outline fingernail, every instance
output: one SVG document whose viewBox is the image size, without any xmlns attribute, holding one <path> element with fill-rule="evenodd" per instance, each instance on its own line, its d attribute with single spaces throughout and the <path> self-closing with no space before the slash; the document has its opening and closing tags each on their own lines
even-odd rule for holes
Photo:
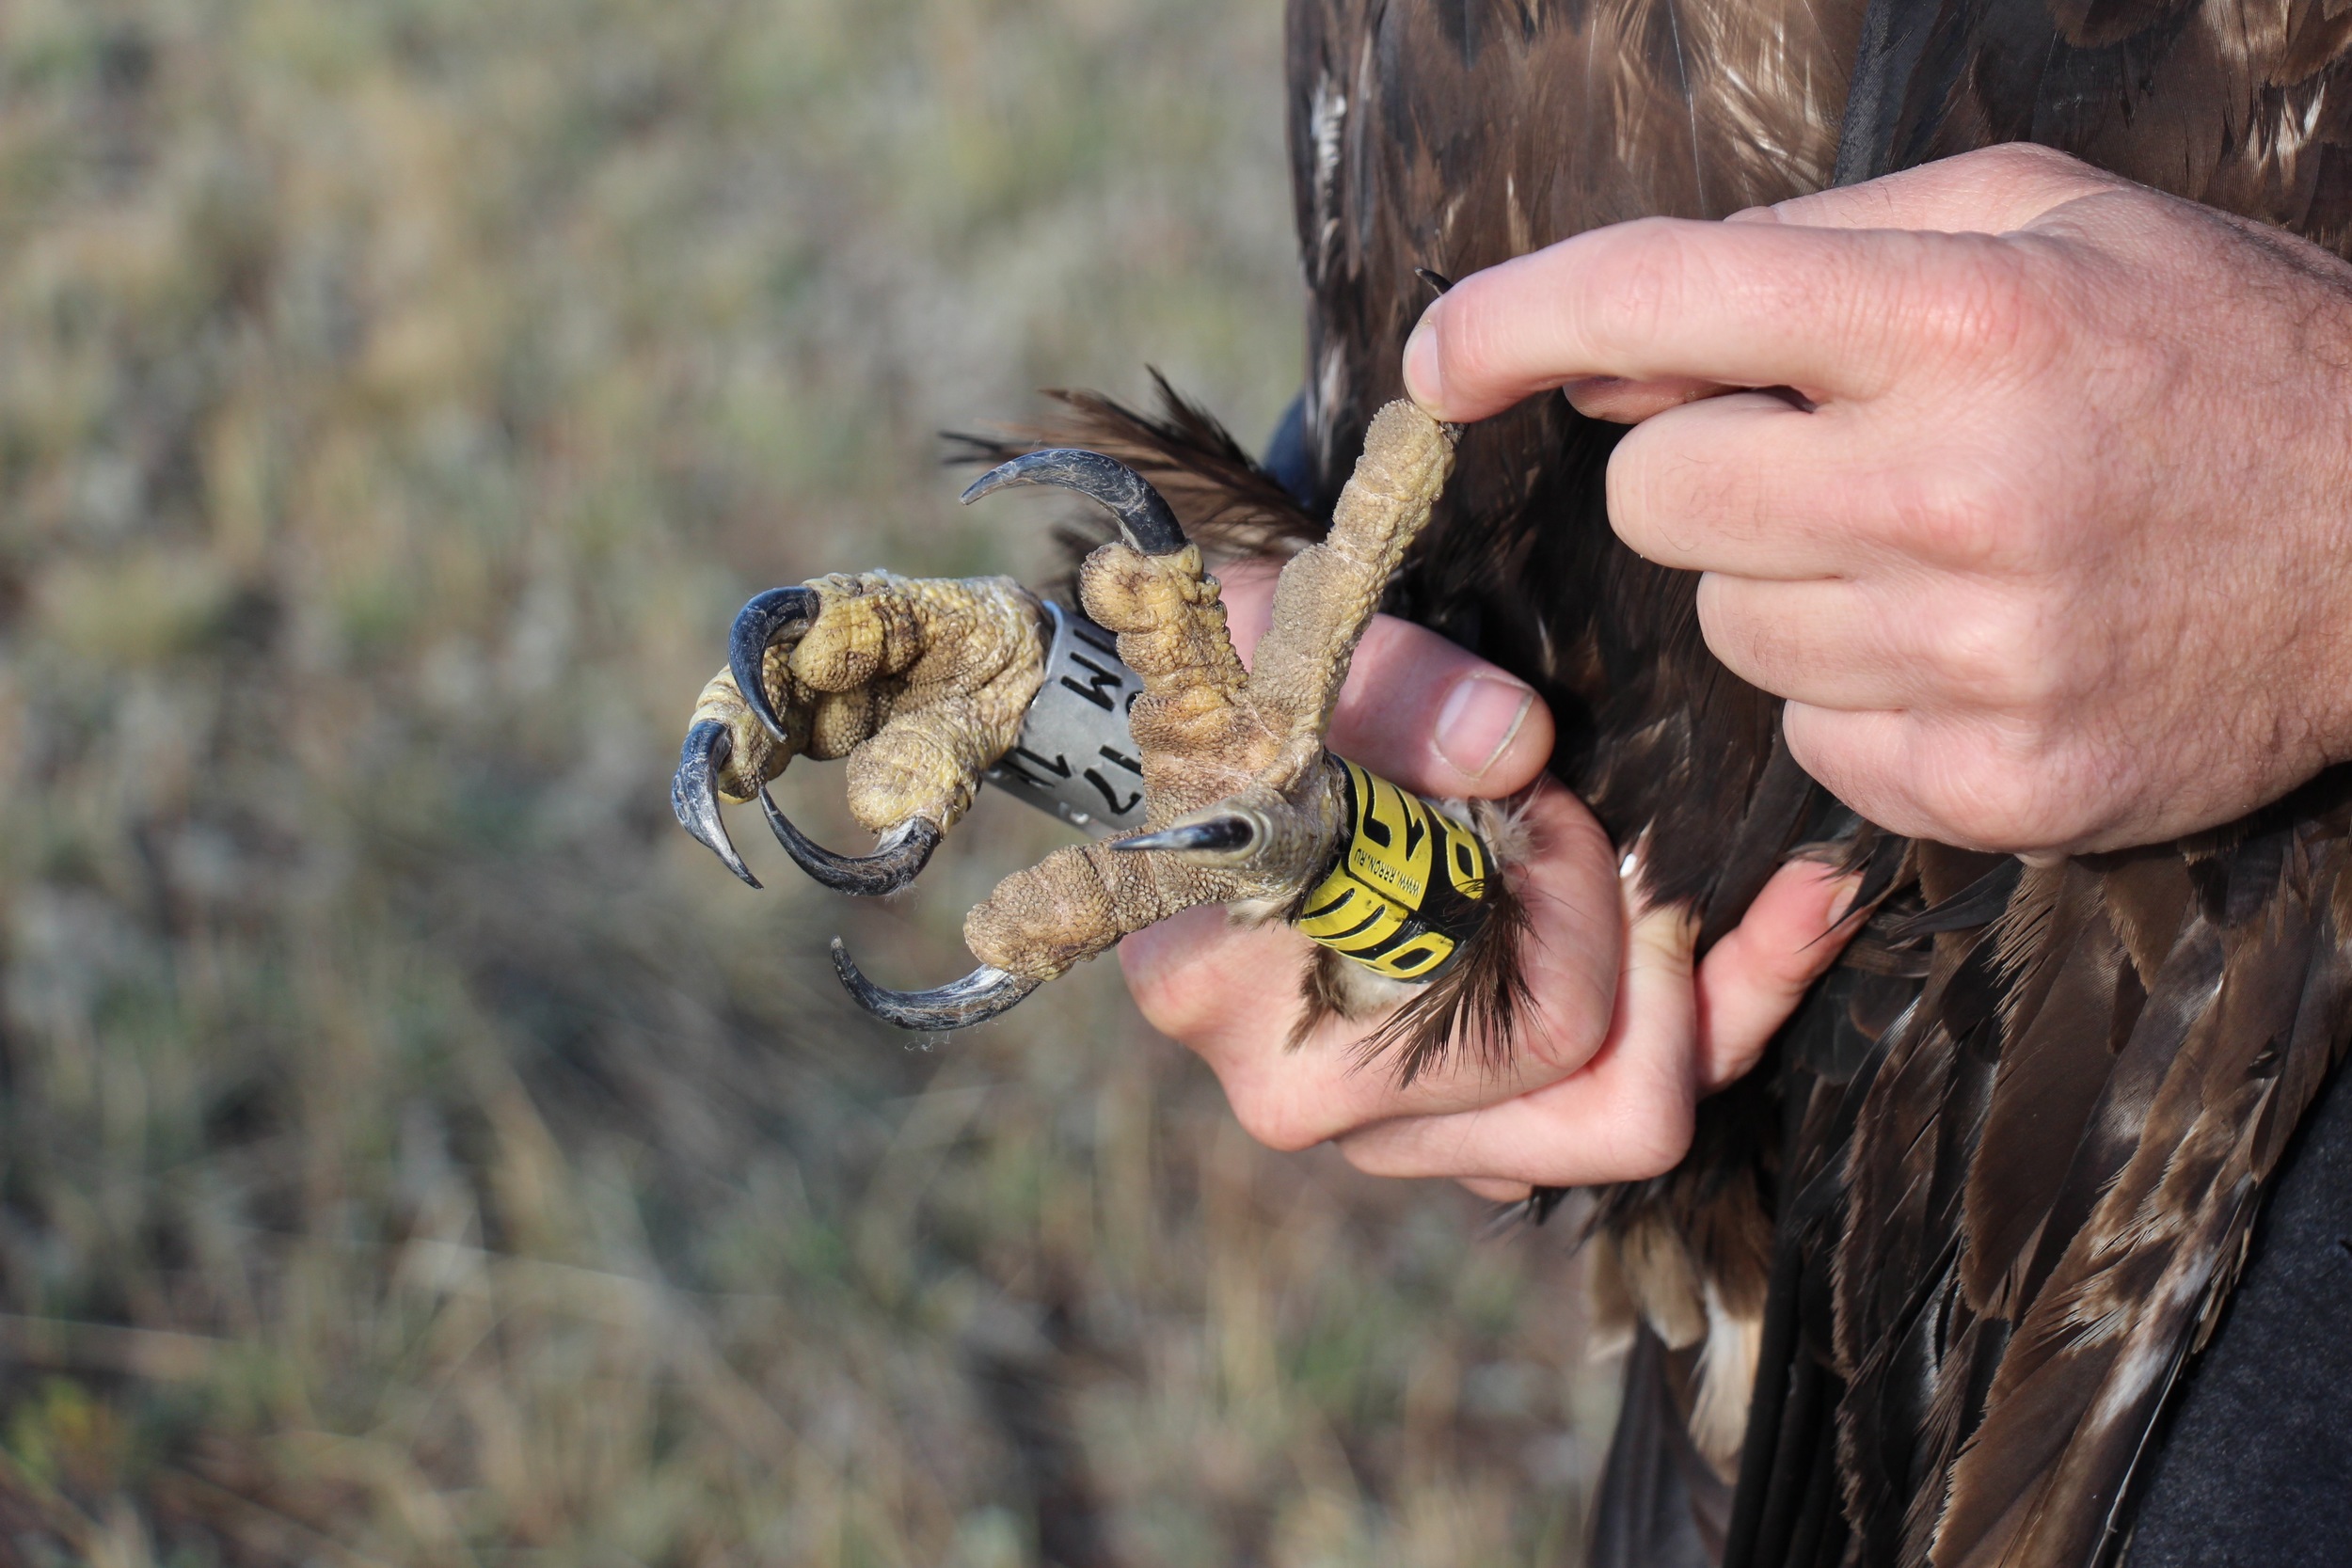
<svg viewBox="0 0 2352 1568">
<path fill-rule="evenodd" d="M 1438 718 L 1435 743 L 1439 755 L 1458 772 L 1470 779 L 1481 778 L 1509 746 L 1534 705 L 1534 692 L 1520 684 L 1475 674 L 1459 682 L 1445 699 Z"/>
<path fill-rule="evenodd" d="M 1408 338 L 1403 356 L 1403 373 L 1407 394 L 1415 403 L 1430 412 L 1441 414 L 1442 387 L 1438 333 L 1435 321 L 1442 301 L 1434 303 L 1424 311 Z"/>
<path fill-rule="evenodd" d="M 1863 873 L 1857 872 L 1841 879 L 1841 885 L 1833 904 L 1829 923 L 1833 928 L 1842 923 L 1852 911 L 1854 903 L 1863 887 L 1865 877 Z"/>
</svg>

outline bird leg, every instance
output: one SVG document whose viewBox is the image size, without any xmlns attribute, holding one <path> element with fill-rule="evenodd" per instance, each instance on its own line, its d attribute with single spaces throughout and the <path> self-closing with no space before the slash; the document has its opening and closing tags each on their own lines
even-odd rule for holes
<svg viewBox="0 0 2352 1568">
<path fill-rule="evenodd" d="M 1327 752 L 1322 740 L 1354 650 L 1406 548 L 1427 520 L 1452 466 L 1452 431 L 1401 402 L 1377 414 L 1327 538 L 1291 560 L 1278 583 L 1273 628 L 1260 643 L 1254 672 L 1245 671 L 1229 639 L 1218 586 L 1183 538 L 1106 544 L 1087 560 L 1080 583 L 1087 612 L 1117 636 L 1119 656 L 1143 683 L 1129 715 L 1144 779 L 1146 816 L 1141 833 L 1062 849 L 1004 881 L 966 918 L 965 941 L 983 967 L 955 985 L 930 992 L 895 993 L 868 981 L 836 940 L 834 959 L 845 984 L 868 1010 L 913 1028 L 955 1028 L 991 1016 L 1123 936 L 1200 903 L 1229 903 L 1247 921 L 1296 914 L 1376 962 L 1403 958 L 1398 977 L 1414 978 L 1439 966 L 1454 943 L 1420 915 L 1480 898 L 1491 866 L 1476 837 L 1450 817 Z"/>
</svg>

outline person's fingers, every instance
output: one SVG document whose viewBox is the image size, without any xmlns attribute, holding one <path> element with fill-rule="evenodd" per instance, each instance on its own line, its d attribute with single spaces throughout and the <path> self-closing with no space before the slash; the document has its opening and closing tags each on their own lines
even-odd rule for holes
<svg viewBox="0 0 2352 1568">
<path fill-rule="evenodd" d="M 2033 616 L 2034 608 L 1993 584 L 1963 577 L 1941 581 L 1934 603 L 1924 610 L 1907 579 L 1765 581 L 1708 573 L 1698 583 L 1695 607 L 1708 647 L 1733 673 L 1765 691 L 1815 707 L 1848 712 L 1898 710 L 1924 715 L 2000 713 L 2028 715 L 2050 710 L 2062 691 L 2056 663 L 2027 656 L 2052 634 Z"/>
<path fill-rule="evenodd" d="M 1915 411 L 1884 404 L 1800 407 L 1774 392 L 1737 391 L 1663 410 L 1628 433 L 1612 451 L 1607 473 L 1607 505 L 1611 526 L 1630 547 L 1660 565 L 1780 580 L 1858 576 L 1887 568 L 1908 573 L 1925 567 L 1992 576 L 2033 571 L 2050 553 L 2056 531 L 2025 512 L 2014 485 L 1991 473 L 1967 444 L 1973 433 L 1921 429 Z"/>
<path fill-rule="evenodd" d="M 1730 222 L 1772 222 L 1817 228 L 1915 230 L 1999 233 L 2022 229 L 2056 207 L 2086 196 L 2130 188 L 2122 181 L 2065 154 L 2035 144 L 2009 144 L 1928 164 L 1864 182 L 1828 189 L 1732 215 Z"/>
<path fill-rule="evenodd" d="M 1693 924 L 1671 910 L 1645 915 L 1634 925 L 1620 1006 L 1623 1030 L 1584 1072 L 1505 1106 L 1382 1123 L 1342 1140 L 1350 1162 L 1375 1175 L 1454 1177 L 1474 1191 L 1507 1202 L 1519 1183 L 1564 1185 L 1640 1176 L 1645 1165 L 1677 1159 L 1688 1133 L 1689 1101 L 1723 1086 L 1750 1069 L 1814 981 L 1832 964 L 1853 932 L 1841 922 L 1860 878 L 1815 863 L 1796 862 L 1775 874 L 1735 930 L 1718 942 L 1693 974 L 1690 959 Z M 1686 1054 L 1692 1066 L 1687 1082 L 1678 1072 Z"/>
<path fill-rule="evenodd" d="M 2124 182 L 2065 154 L 2032 144 L 2010 144 L 1926 165 L 1859 184 L 1836 187 L 1729 215 L 1727 224 L 1760 223 L 1809 228 L 1999 233 L 2019 230 L 2079 198 L 2130 189 Z M 1631 424 L 1723 389 L 1720 382 L 1690 377 L 1640 380 L 1598 375 L 1565 383 L 1561 388 L 1574 406 L 1590 418 Z"/>
<path fill-rule="evenodd" d="M 1272 1148 L 1305 1148 L 1370 1122 L 1401 1116 L 1444 1114 L 1512 1095 L 1576 1070 L 1606 1037 L 1617 983 L 1620 934 L 1614 856 L 1599 825 L 1567 792 L 1548 784 L 1529 801 L 1527 822 L 1536 852 L 1514 876 L 1532 922 L 1519 957 L 1535 1009 L 1522 1021 L 1513 1058 L 1499 1069 L 1475 1048 L 1455 1050 L 1401 1087 L 1389 1061 L 1364 1059 L 1359 1047 L 1378 1021 L 1328 1021 L 1295 1050 L 1289 1040 L 1302 1007 L 1300 983 L 1312 948 L 1286 926 L 1238 929 L 1217 910 L 1194 910 L 1124 939 L 1118 951 L 1131 990 L 1147 1022 L 1198 1053 L 1217 1075 L 1244 1129 Z"/>
<path fill-rule="evenodd" d="M 1692 956 L 1697 923 L 1686 910 L 1669 908 L 1643 912 L 1630 920 L 1610 1036 L 1582 1070 L 1506 1101 L 1450 1115 L 1400 1117 L 1362 1128 L 1339 1140 L 1344 1157 L 1369 1174 L 1551 1185 L 1643 1179 L 1671 1169 L 1688 1148 L 1697 1090 L 1694 1055 L 1696 1016 Z"/>
<path fill-rule="evenodd" d="M 1442 798 L 1500 798 L 1524 787 L 1541 772 L 1554 746 L 1554 726 L 1548 707 L 1531 687 L 1422 627 L 1382 615 L 1366 631 L 1337 705 L 1327 738 L 1332 751 L 1421 794 Z"/>
<path fill-rule="evenodd" d="M 1920 696 L 1926 673 L 1902 656 L 1900 627 L 1888 627 L 1866 589 L 1851 581 L 1770 582 L 1709 573 L 1700 578 L 1695 605 L 1709 650 L 1741 679 L 1777 696 L 1839 710 L 1898 709 Z"/>
<path fill-rule="evenodd" d="M 1929 836 L 1959 847 L 2003 852 L 2090 852 L 2122 847 L 2108 838 L 2117 796 L 2088 769 L 2095 766 L 2095 752 L 2076 757 L 2048 736 L 1994 719 L 1961 720 L 1902 711 L 1843 711 L 1792 702 L 1784 708 L 1784 729 L 1794 759 L 1825 788 L 1885 831 L 1903 836 Z M 2141 803 L 2125 796 L 2124 810 Z"/>
<path fill-rule="evenodd" d="M 1695 926 L 1685 913 L 1670 910 L 1645 914 L 1631 927 L 1615 1033 L 1585 1071 L 1509 1103 L 1448 1116 L 1399 1118 L 1343 1138 L 1342 1150 L 1360 1168 L 1380 1176 L 1450 1176 L 1479 1191 L 1523 1183 L 1564 1185 L 1637 1178 L 1672 1165 L 1686 1146 L 1694 1099 L 1744 1073 L 1852 933 L 1838 924 L 1860 879 L 1826 866 L 1799 862 L 1775 874 L 1735 930 L 1718 942 L 1693 974 L 1691 957 Z"/>
<path fill-rule="evenodd" d="M 2004 255 L 1994 242 L 1971 236 L 1809 228 L 1803 225 L 1645 219 L 1587 232 L 1465 278 L 1426 310 L 1405 351 L 1405 380 L 1415 401 L 1442 419 L 1470 421 L 1501 411 L 1529 395 L 1596 375 L 1645 380 L 1686 378 L 1742 387 L 1789 386 L 1815 399 L 1876 396 L 1926 357 L 1983 339 L 1983 317 L 2002 297 Z"/>
<path fill-rule="evenodd" d="M 1116 950 L 1132 995 L 1146 1021 L 1161 1033 L 1189 1044 L 1237 1037 L 1286 1040 L 1304 1006 L 1299 982 L 1311 943 L 1296 932 L 1278 924 L 1247 929 L 1234 924 L 1222 907 L 1200 905 L 1123 938 Z"/>
<path fill-rule="evenodd" d="M 1814 982 L 1836 960 L 1857 927 L 1841 921 L 1860 883 L 1860 877 L 1813 863 L 1798 862 L 1782 866 L 1751 905 L 1740 924 L 1711 948 L 1697 969 L 1697 1076 L 1701 1094 L 1719 1088 L 1749 1070 Z"/>
<path fill-rule="evenodd" d="M 1513 1204 L 1524 1202 L 1532 1194 L 1532 1189 L 1528 1183 L 1470 1179 L 1462 1181 L 1461 1185 L 1477 1196 L 1486 1201 L 1501 1204 Z"/>
<path fill-rule="evenodd" d="M 1449 1082 L 1460 1076 L 1454 1063 L 1424 1076 L 1401 1095 L 1390 1074 L 1360 1061 L 1351 1047 L 1362 1029 L 1327 1025 L 1294 1048 L 1290 1039 L 1304 1008 L 1302 981 L 1313 950 L 1306 938 L 1279 923 L 1248 929 L 1234 926 L 1221 908 L 1201 906 L 1123 939 L 1117 952 L 1132 995 L 1146 1022 L 1199 1054 L 1218 1079 L 1237 1120 L 1250 1136 L 1272 1149 L 1291 1151 L 1311 1147 L 1356 1124 L 1397 1113 L 1401 1102 L 1446 1106 Z"/>
<path fill-rule="evenodd" d="M 1721 384 L 1693 378 L 1637 380 L 1613 376 L 1597 376 L 1565 383 L 1560 389 L 1572 406 L 1588 418 L 1634 425 L 1674 407 L 1716 395 L 1724 389 Z"/>
<path fill-rule="evenodd" d="M 1807 412 L 1766 392 L 1736 392 L 1674 408 L 1648 420 L 1618 441 L 1607 469 L 1607 509 L 1612 530 L 1643 558 L 1670 567 L 1792 580 L 1842 575 L 1870 557 L 1884 523 L 1862 492 L 1875 488 L 1851 471 L 1851 410 Z"/>
<path fill-rule="evenodd" d="M 1386 615 L 1375 616 L 1356 652 L 1327 738 L 1331 750 L 1407 788 L 1439 798 L 1499 798 L 1524 788 L 1542 771 L 1554 745 L 1553 721 L 1547 705 L 1527 684 L 1422 626 Z M 1250 564 L 1220 573 L 1233 641 L 1247 661 L 1270 620 L 1274 574 L 1269 565 Z"/>
</svg>

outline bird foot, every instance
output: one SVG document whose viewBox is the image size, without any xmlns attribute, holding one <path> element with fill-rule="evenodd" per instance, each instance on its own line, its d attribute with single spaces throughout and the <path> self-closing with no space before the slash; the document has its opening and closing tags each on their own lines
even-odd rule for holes
<svg viewBox="0 0 2352 1568">
<path fill-rule="evenodd" d="M 1057 682 L 1083 698 L 1123 689 L 1131 749 L 1099 748 L 1141 783 L 1140 824 L 1105 841 L 1070 847 L 1005 879 L 968 915 L 963 934 L 980 967 L 950 986 L 904 993 L 875 985 L 836 941 L 833 958 L 843 982 L 866 1009 L 909 1028 L 949 1029 L 982 1022 L 1122 937 L 1198 904 L 1226 903 L 1244 920 L 1295 919 L 1310 935 L 1392 979 L 1422 980 L 1440 969 L 1479 918 L 1492 863 L 1474 832 L 1444 813 L 1328 752 L 1322 742 L 1354 651 L 1406 547 L 1427 520 L 1452 467 L 1453 431 L 1401 402 L 1376 415 L 1327 539 L 1294 557 L 1277 583 L 1273 626 L 1245 670 L 1230 639 L 1219 587 L 1158 496 L 1133 471 L 1096 453 L 1051 450 L 1013 459 L 971 487 L 967 501 L 1010 484 L 1049 483 L 1093 497 L 1120 517 L 1123 537 L 1089 557 L 1079 583 L 1087 615 L 1115 637 L 1117 659 L 1090 663 L 1101 676 Z M 1025 718 L 1063 642 L 1060 615 L 1005 580 L 911 581 L 874 572 L 762 594 L 738 617 L 729 667 L 704 690 L 673 790 L 680 821 L 750 880 L 718 822 L 717 798 L 760 798 L 775 832 L 804 870 L 844 892 L 879 893 L 903 886 L 966 808 L 979 778 L 1001 760 L 1034 785 L 1041 765 L 1071 780 L 1071 759 L 1023 748 Z M 799 835 L 765 791 L 790 755 L 847 755 L 853 813 L 883 837 L 872 857 L 835 856 Z"/>
<path fill-rule="evenodd" d="M 1043 676 L 1048 618 L 1044 605 L 1009 579 L 914 580 L 874 572 L 829 577 L 759 594 L 739 614 L 730 636 L 730 667 L 712 678 L 699 697 L 673 784 L 673 805 L 681 824 L 749 884 L 758 886 L 726 835 L 718 801 L 758 800 L 776 837 L 794 861 L 818 880 L 838 891 L 871 896 L 897 891 L 914 879 L 944 835 L 969 809 L 984 770 L 1012 748 Z M 794 756 L 849 758 L 848 800 L 856 820 L 878 835 L 877 849 L 865 856 L 840 855 L 811 841 L 780 811 L 767 786 Z"/>
</svg>

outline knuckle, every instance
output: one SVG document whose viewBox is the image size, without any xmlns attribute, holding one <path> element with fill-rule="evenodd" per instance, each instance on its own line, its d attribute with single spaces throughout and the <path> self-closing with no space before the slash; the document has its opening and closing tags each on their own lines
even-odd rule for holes
<svg viewBox="0 0 2352 1568">
<path fill-rule="evenodd" d="M 1446 387 L 1482 386 L 1499 378 L 1506 370 L 1502 351 L 1506 340 L 1498 330 L 1499 323 L 1509 315 L 1507 302 L 1497 299 L 1498 290 L 1483 274 L 1465 280 L 1443 297 L 1438 343 L 1440 373 Z"/>
<path fill-rule="evenodd" d="M 1681 226 L 1668 219 L 1646 218 L 1620 225 L 1609 231 L 1609 242 L 1599 248 L 1587 278 L 1592 304 L 1586 325 L 1596 348 L 1607 355 L 1641 354 L 1653 346 L 1661 331 L 1680 315 L 1693 263 Z"/>
<path fill-rule="evenodd" d="M 1976 572 L 2025 565 L 2040 554 L 2036 513 L 2014 477 L 1982 462 L 1956 460 L 1910 464 L 1889 478 L 1888 509 L 1902 552 L 1942 567 Z"/>
<path fill-rule="evenodd" d="M 1265 1085 L 1238 1086 L 1228 1085 L 1228 1099 L 1239 1125 L 1253 1140 L 1273 1150 L 1285 1153 L 1302 1151 L 1323 1142 L 1327 1134 L 1294 1096 Z"/>
<path fill-rule="evenodd" d="M 1122 971 L 1135 1005 L 1147 1022 L 1156 1031 L 1196 1052 L 1203 1051 L 1205 1031 L 1212 1014 L 1216 992 L 1190 954 L 1130 941 L 1121 949 Z"/>
<path fill-rule="evenodd" d="M 1539 1078 L 1555 1081 L 1581 1069 L 1593 1058 L 1604 1036 L 1609 1019 L 1590 1017 L 1592 1009 L 1581 1007 L 1572 999 L 1546 997 L 1544 1003 L 1544 1026 L 1531 1031 L 1523 1043 L 1523 1054 Z"/>
<path fill-rule="evenodd" d="M 2028 842 L 2041 835 L 2046 815 L 2046 805 L 2025 781 L 2006 776 L 2001 771 L 1955 765 L 1929 780 L 1924 803 L 1931 818 L 1947 824 L 1952 837 L 1963 846 L 1994 847 Z"/>
<path fill-rule="evenodd" d="M 1618 1126 L 1617 1166 L 1623 1180 L 1638 1180 L 1661 1176 L 1677 1166 L 1691 1147 L 1694 1126 L 1694 1108 L 1689 1097 L 1674 1092 L 1663 1084 L 1653 1086 L 1639 1104 L 1629 1105 Z"/>
<path fill-rule="evenodd" d="M 1779 618 L 1751 613 L 1740 581 L 1711 573 L 1701 579 L 1696 594 L 1696 611 L 1703 638 L 1724 664 L 1744 679 L 1768 690 L 1776 689 L 1774 676 L 1790 666 L 1796 629 Z"/>
<path fill-rule="evenodd" d="M 2035 736 L 2048 730 L 2061 718 L 2071 688 L 2055 623 L 2029 595 L 1996 593 L 1947 616 L 1930 649 L 1929 661 L 1947 699 L 1958 705 L 1997 715 L 2012 728 Z"/>
<path fill-rule="evenodd" d="M 2005 724 L 1978 722 L 1939 726 L 1921 747 L 1915 773 L 1915 799 L 1930 828 L 1959 847 L 2004 850 L 2028 849 L 2064 842 L 2075 835 L 2078 813 L 2074 792 L 2058 784 L 2060 770 L 2045 746 Z"/>
<path fill-rule="evenodd" d="M 2008 142 L 1982 149 L 1966 155 L 1979 172 L 1995 180 L 2010 181 L 2061 175 L 2092 174 L 2093 170 L 2080 160 L 2056 149 L 2033 142 Z"/>
<path fill-rule="evenodd" d="M 1213 1050 L 1214 1009 L 1207 988 L 1188 978 L 1183 979 L 1155 978 L 1134 987 L 1135 1001 L 1146 1021 L 1158 1032 L 1197 1053 L 1206 1055 Z"/>
<path fill-rule="evenodd" d="M 1628 546 L 1646 558 L 1652 553 L 1656 522 L 1662 513 L 1660 441 L 1654 425 L 1641 425 L 1625 435 L 1609 457 L 1604 473 L 1605 511 L 1612 528 Z"/>
<path fill-rule="evenodd" d="M 1522 1052 L 1539 1080 L 1557 1081 L 1586 1068 L 1606 1041 L 1613 1017 L 1615 996 L 1600 988 L 1553 987 L 1538 997 L 1542 1025 L 1529 1032 Z"/>
<path fill-rule="evenodd" d="M 1918 722 L 1906 715 L 1845 712 L 1793 703 L 1785 712 L 1784 730 L 1793 759 L 1835 796 L 1871 821 L 1905 835 L 1939 837 L 1938 827 L 1928 816 L 1917 782 L 1928 763 L 1918 743 Z"/>
<path fill-rule="evenodd" d="M 1982 375 L 2015 373 L 2021 365 L 2042 358 L 2059 325 L 2043 275 L 2015 245 L 1990 234 L 1948 234 L 1915 247 L 1915 264 L 1898 296 L 1909 359 L 1946 380 L 1954 370 Z"/>
<path fill-rule="evenodd" d="M 1606 502 L 1611 523 L 1629 546 L 1649 558 L 1688 546 L 1703 527 L 1733 511 L 1741 500 L 1742 483 L 1737 466 L 1713 451 L 1693 449 L 1673 421 L 1660 420 L 1641 424 L 1621 440 L 1610 458 L 1606 472 Z"/>
</svg>

